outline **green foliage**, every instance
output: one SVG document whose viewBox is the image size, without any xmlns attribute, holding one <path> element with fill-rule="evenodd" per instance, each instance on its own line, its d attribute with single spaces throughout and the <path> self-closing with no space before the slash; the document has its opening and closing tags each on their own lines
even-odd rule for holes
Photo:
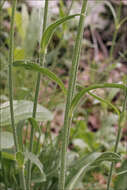
<svg viewBox="0 0 127 190">
<path fill-rule="evenodd" d="M 66 16 L 57 21 L 49 26 L 45 31 L 42 37 L 41 44 L 41 51 L 44 52 L 46 48 L 47 47 L 50 40 L 54 32 L 57 28 L 58 26 L 71 19 L 75 17 L 80 15 L 81 14 L 76 14 L 74 15 Z"/>
<path fill-rule="evenodd" d="M 65 94 L 66 94 L 66 90 L 63 83 L 60 78 L 59 78 L 52 72 L 48 69 L 46 68 L 41 67 L 38 65 L 34 63 L 32 63 L 28 61 L 16 61 L 12 64 L 16 67 L 23 67 L 28 70 L 39 72 L 46 76 L 50 79 L 57 83 L 63 91 L 64 93 Z"/>
<path fill-rule="evenodd" d="M 31 117 L 32 117 L 32 113 L 33 103 L 32 101 L 22 100 L 18 100 L 20 101 L 15 100 L 14 102 L 13 100 L 14 109 L 15 121 L 16 125 L 19 121 L 25 120 Z M 6 103 L 1 104 L 1 110 L 0 114 L 1 118 L 0 125 L 3 126 L 10 125 L 11 123 L 11 118 L 10 113 L 9 102 L 4 102 Z M 45 121 L 52 120 L 53 118 L 53 114 L 48 110 L 42 106 L 38 104 L 37 113 L 37 121 Z"/>
<path fill-rule="evenodd" d="M 111 2 L 103 1 L 103 5 L 108 6 L 112 14 L 115 30 L 112 42 L 110 42 L 111 48 L 108 47 L 108 43 L 103 45 L 103 39 L 95 33 L 98 32 L 96 24 L 88 24 L 89 26 L 83 34 L 83 28 L 84 18 L 89 19 L 89 14 L 86 15 L 87 1 L 83 0 L 83 6 L 81 14 L 69 14 L 74 5 L 81 6 L 77 1 L 73 0 L 72 1 L 67 11 L 64 2 L 60 0 L 59 11 L 60 19 L 56 20 L 56 15 L 53 14 L 48 11 L 48 0 L 45 0 L 44 17 L 38 8 L 30 8 L 22 1 L 15 12 L 16 4 L 16 0 L 12 4 L 12 8 L 2 10 L 5 1 L 0 1 L 0 10 L 3 13 L 2 18 L 3 26 L 8 25 L 6 31 L 0 31 L 0 44 L 5 45 L 1 48 L 0 57 L 1 65 L 0 72 L 2 80 L 2 94 L 0 98 L 3 102 L 0 106 L 0 143 L 0 190 L 73 190 L 77 189 L 94 190 L 106 190 L 105 180 L 103 184 L 95 177 L 97 173 L 103 178 L 108 181 L 107 189 L 126 190 L 127 164 L 125 157 L 126 153 L 125 147 L 126 131 L 124 127 L 126 124 L 126 104 L 127 92 L 126 79 L 123 75 L 125 69 L 120 70 L 120 59 L 113 60 L 115 45 L 120 29 L 127 22 L 127 17 L 121 18 L 121 4 L 117 8 L 117 12 Z M 91 59 L 91 53 L 88 53 L 91 49 L 100 55 L 106 50 L 109 51 L 110 57 L 103 61 L 95 61 L 95 57 Z M 83 69 L 85 80 L 85 86 L 79 85 L 84 83 L 84 77 L 76 81 L 80 55 L 81 45 L 83 45 L 83 49 L 81 53 L 81 69 L 79 66 L 79 76 Z M 89 116 L 97 113 L 100 122 L 97 126 L 97 133 L 93 132 L 94 122 L 90 121 Z M 109 74 L 116 70 L 121 72 L 120 78 L 114 80 Z M 65 110 L 63 131 L 62 129 L 58 135 L 57 127 L 63 126 L 62 119 L 58 115 Z M 9 57 L 9 96 L 8 93 L 8 88 L 6 84 L 8 64 L 8 50 L 10 50 Z M 76 30 L 78 31 L 74 50 L 72 55 L 72 48 L 74 45 L 74 37 Z M 46 28 L 47 21 L 47 17 L 55 21 Z M 77 22 L 72 23 L 74 17 L 76 21 L 77 16 L 81 17 L 77 28 Z M 34 83 L 36 82 L 35 98 L 33 103 Z M 91 34 L 92 42 L 88 38 L 86 46 L 86 40 L 82 36 L 89 38 L 89 33 Z M 125 131 L 122 137 L 123 143 L 120 142 L 122 128 Z M 121 164 L 119 169 L 114 167 L 116 163 Z M 121 57 L 125 58 L 126 52 L 120 53 Z M 67 76 L 70 68 L 69 86 Z M 43 33 L 41 37 L 42 21 L 43 19 Z M 62 31 L 56 29 L 62 24 Z M 35 76 L 36 72 L 38 75 L 37 81 L 35 81 Z M 40 75 L 46 76 L 40 81 Z M 122 89 L 125 93 L 125 96 L 121 94 Z M 101 3 L 97 0 L 96 5 L 102 4 Z M 60 72 L 59 78 L 55 73 Z M 76 107 L 81 102 L 82 106 Z M 69 140 L 72 143 L 68 147 Z M 113 187 L 110 187 L 111 179 Z M 100 72 L 104 65 L 103 72 Z M 82 98 L 85 97 L 85 104 Z M 10 29 L 10 39 L 8 34 Z M 67 99 L 65 109 L 65 99 Z M 111 169 L 109 165 L 112 161 Z M 115 81 L 110 84 L 109 81 Z M 71 66 L 71 58 L 72 60 L 72 69 Z M 66 23 L 70 20 L 70 24 Z M 48 68 L 44 68 L 45 64 Z M 88 82 L 86 74 L 89 78 Z M 50 80 L 46 81 L 46 77 Z M 125 81 L 123 85 L 121 81 Z M 39 104 L 36 103 L 39 99 Z M 66 84 L 68 85 L 67 91 Z"/>
</svg>

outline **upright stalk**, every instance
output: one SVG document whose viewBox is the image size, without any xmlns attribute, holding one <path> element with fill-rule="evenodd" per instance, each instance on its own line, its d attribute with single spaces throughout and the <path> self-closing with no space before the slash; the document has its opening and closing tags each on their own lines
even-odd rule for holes
<svg viewBox="0 0 127 190">
<path fill-rule="evenodd" d="M 58 188 L 60 190 L 65 190 L 65 186 L 66 168 L 66 160 L 67 150 L 69 135 L 69 130 L 71 122 L 71 118 L 69 114 L 69 112 L 71 104 L 72 99 L 74 94 L 76 83 L 76 78 L 78 69 L 79 57 L 80 59 L 81 42 L 83 34 L 85 14 L 87 5 L 87 0 L 83 0 L 82 3 L 82 8 L 81 12 L 80 19 L 79 23 L 77 36 L 74 50 L 73 54 L 72 65 L 71 72 L 70 70 L 69 84 L 67 96 L 66 106 L 64 120 L 64 124 L 62 134 L 62 142 L 61 157 L 60 162 L 61 160 L 60 167 L 60 172 Z"/>
<path fill-rule="evenodd" d="M 126 109 L 127 101 L 127 90 L 125 89 L 126 90 L 125 93 L 125 99 L 124 99 L 122 111 L 119 118 L 118 129 L 117 137 L 116 140 L 114 150 L 115 153 L 117 153 L 119 143 L 121 135 L 121 129 L 122 131 L 121 123 L 123 119 L 124 113 Z M 107 190 L 111 189 L 110 188 L 110 185 L 112 177 L 113 167 L 114 167 L 114 163 L 112 161 L 109 173 L 108 181 L 107 186 Z"/>
<path fill-rule="evenodd" d="M 34 102 L 33 111 L 32 117 L 35 118 L 36 118 L 37 104 L 39 92 L 40 84 L 41 74 L 39 73 L 38 72 L 36 87 Z M 47 20 L 48 10 L 48 6 L 49 0 L 45 0 L 44 16 L 43 23 L 43 31 L 42 36 L 46 28 Z M 27 181 L 28 185 L 28 190 L 30 190 L 31 174 L 31 163 L 29 160 L 28 165 L 28 177 Z M 30 144 L 29 151 L 32 152 L 33 146 L 34 130 L 34 129 L 32 126 L 31 129 Z M 45 57 L 45 53 L 42 55 L 40 50 L 39 55 L 39 59 L 41 67 L 42 66 L 44 66 Z"/>
<path fill-rule="evenodd" d="M 10 106 L 11 122 L 12 127 L 13 131 L 14 142 L 15 146 L 15 151 L 18 152 L 19 150 L 18 138 L 16 129 L 15 124 L 14 118 L 13 101 L 13 88 L 12 71 L 13 60 L 14 44 L 14 25 L 15 15 L 17 0 L 13 0 L 12 5 L 11 23 L 10 36 L 10 41 L 9 58 L 9 96 Z M 26 187 L 24 175 L 24 172 L 21 168 L 19 173 L 20 177 L 20 184 L 23 190 L 26 190 Z"/>
<path fill-rule="evenodd" d="M 13 87 L 12 72 L 13 59 L 14 43 L 14 26 L 15 12 L 17 1 L 18 0 L 13 0 L 12 9 L 11 22 L 10 37 L 10 42 L 9 57 L 9 96 L 10 106 L 11 122 L 12 127 L 13 131 L 14 140 L 16 152 L 18 151 L 18 141 L 16 129 L 14 119 L 13 101 Z"/>
</svg>

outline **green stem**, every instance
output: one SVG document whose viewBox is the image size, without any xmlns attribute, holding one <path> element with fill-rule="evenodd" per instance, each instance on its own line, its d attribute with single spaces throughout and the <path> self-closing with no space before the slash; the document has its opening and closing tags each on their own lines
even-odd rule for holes
<svg viewBox="0 0 127 190">
<path fill-rule="evenodd" d="M 60 172 L 58 188 L 60 190 L 65 190 L 65 186 L 66 168 L 66 156 L 67 154 L 68 138 L 69 135 L 68 135 L 71 122 L 70 123 L 71 119 L 69 113 L 70 108 L 72 99 L 74 94 L 76 83 L 76 79 L 78 67 L 79 57 L 80 59 L 81 42 L 83 34 L 84 22 L 85 16 L 82 14 L 85 14 L 86 9 L 87 5 L 87 1 L 83 0 L 82 8 L 81 13 L 80 19 L 79 23 L 77 36 L 74 50 L 73 54 L 72 65 L 71 71 L 70 73 L 69 84 L 67 96 L 67 99 L 65 112 L 64 123 L 62 139 L 62 140 L 61 159 L 59 160 L 61 161 L 60 166 Z"/>
<path fill-rule="evenodd" d="M 117 137 L 116 140 L 114 150 L 115 153 L 117 153 L 118 147 L 120 141 L 122 126 L 121 128 L 121 124 L 125 110 L 126 110 L 127 98 L 127 89 L 125 92 L 125 99 L 123 105 L 122 111 L 119 118 L 118 129 Z M 110 188 L 110 185 L 112 177 L 113 167 L 114 167 L 114 163 L 112 161 L 109 174 L 107 186 L 107 190 L 111 189 Z"/>
<path fill-rule="evenodd" d="M 26 185 L 24 173 L 24 168 L 21 168 L 20 171 L 20 185 L 23 190 L 27 190 L 26 187 Z"/>
<path fill-rule="evenodd" d="M 12 71 L 13 60 L 14 44 L 14 25 L 15 15 L 17 0 L 13 0 L 12 9 L 11 22 L 10 37 L 10 43 L 9 58 L 9 94 L 10 108 L 11 120 L 11 124 L 12 126 L 14 139 L 15 147 L 16 152 L 20 151 L 19 150 L 18 138 L 16 129 L 15 124 L 14 117 L 13 102 L 13 86 Z M 24 177 L 22 176 L 24 175 L 21 175 L 20 182 L 21 185 L 23 190 L 26 190 L 26 186 Z"/>
<path fill-rule="evenodd" d="M 39 92 L 40 84 L 41 74 L 39 73 L 38 72 L 36 87 L 34 102 L 33 111 L 32 117 L 35 118 L 36 118 L 37 104 Z M 43 34 L 46 28 L 47 20 L 48 10 L 48 6 L 49 0 L 45 0 L 44 16 L 43 27 Z M 28 176 L 27 180 L 28 184 L 28 190 L 30 190 L 31 176 L 31 163 L 29 160 L 28 165 Z M 31 129 L 30 144 L 29 151 L 32 152 L 33 146 L 34 130 L 34 129 L 32 126 Z M 45 56 L 45 52 L 42 56 L 40 51 L 39 54 L 39 58 L 41 58 L 40 61 L 41 62 L 40 65 L 43 66 L 44 66 Z"/>
<path fill-rule="evenodd" d="M 13 101 L 13 86 L 12 71 L 13 59 L 14 43 L 14 26 L 15 12 L 16 8 L 17 0 L 14 0 L 13 2 L 12 9 L 11 22 L 10 37 L 10 43 L 9 58 L 9 96 L 10 106 L 11 122 L 12 127 L 13 131 L 14 140 L 16 151 L 17 153 L 18 149 L 18 141 L 16 129 L 14 119 Z"/>
</svg>

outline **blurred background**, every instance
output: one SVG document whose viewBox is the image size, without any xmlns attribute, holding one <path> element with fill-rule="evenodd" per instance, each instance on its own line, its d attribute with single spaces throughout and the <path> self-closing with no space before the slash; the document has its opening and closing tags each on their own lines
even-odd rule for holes
<svg viewBox="0 0 127 190">
<path fill-rule="evenodd" d="M 81 55 L 79 70 L 77 80 L 79 84 L 88 86 L 97 83 L 124 83 L 125 85 L 127 74 L 127 0 L 89 0 L 83 36 Z M 93 151 L 101 148 L 102 151 L 109 150 L 113 150 L 115 140 L 117 131 L 117 123 L 118 117 L 110 107 L 94 99 L 87 94 L 74 114 L 73 125 L 71 131 L 69 149 L 73 152 L 83 155 L 84 151 Z M 15 29 L 14 60 L 21 60 L 26 59 L 34 61 L 38 61 L 40 42 L 42 34 L 42 30 L 44 6 L 44 0 L 18 0 L 17 9 L 15 19 Z M 59 27 L 53 36 L 48 47 L 45 64 L 49 69 L 57 74 L 62 80 L 67 88 L 68 84 L 69 72 L 72 61 L 72 55 L 76 37 L 79 17 L 77 17 Z M 8 101 L 8 65 L 9 41 L 11 7 L 12 1 L 10 0 L 6 1 L 0 0 L 0 78 L 0 99 L 1 103 Z M 50 125 L 50 130 L 53 137 L 57 136 L 63 124 L 64 115 L 65 99 L 60 89 L 53 83 L 43 76 L 40 89 L 38 102 L 54 113 L 54 118 Z M 14 100 L 29 100 L 33 102 L 34 98 L 36 79 L 36 73 L 27 71 L 21 68 L 13 68 L 14 92 Z M 52 23 L 59 18 L 71 14 L 79 13 L 81 8 L 81 0 L 49 0 L 48 25 Z M 105 174 L 106 168 L 103 168 L 103 172 L 100 173 L 99 169 L 88 176 L 87 182 L 83 184 L 86 190 L 97 189 L 105 189 L 106 183 L 106 178 Z M 122 104 L 124 97 L 124 93 L 118 89 L 101 89 L 93 91 L 98 95 L 108 100 L 121 109 Z M 127 123 L 126 116 L 122 124 L 123 128 L 123 132 L 119 149 L 119 151 L 126 159 L 127 147 Z M 120 189 L 120 184 L 122 179 L 118 179 L 115 185 L 115 190 L 126 190 L 126 185 Z M 126 168 L 127 166 L 127 159 L 126 161 Z M 122 167 L 120 164 L 118 168 Z M 83 185 L 80 183 L 79 187 Z"/>
</svg>

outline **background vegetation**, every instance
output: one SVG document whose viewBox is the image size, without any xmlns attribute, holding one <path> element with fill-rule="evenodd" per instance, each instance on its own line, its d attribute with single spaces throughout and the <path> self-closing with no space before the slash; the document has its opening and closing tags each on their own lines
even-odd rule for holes
<svg viewBox="0 0 127 190">
<path fill-rule="evenodd" d="M 82 0 L 61 0 L 49 1 L 47 24 L 44 26 L 44 9 L 45 1 L 18 1 L 15 14 L 14 37 L 14 55 L 12 69 L 13 91 L 13 106 L 16 131 L 19 147 L 15 153 L 15 147 L 10 112 L 9 101 L 8 72 L 10 44 L 10 36 L 12 12 L 12 1 L 7 1 L 1 0 L 0 5 L 1 24 L 0 33 L 0 96 L 1 106 L 0 115 L 1 119 L 0 126 L 1 139 L 0 176 L 0 186 L 2 190 L 11 190 L 15 189 L 20 190 L 30 189 L 39 190 L 58 190 L 58 181 L 60 170 L 60 157 L 61 145 L 63 141 L 63 134 L 61 130 L 63 126 L 66 101 L 66 92 L 69 82 L 69 73 L 71 69 L 74 49 L 78 30 L 79 16 L 74 16 L 73 20 L 65 16 L 81 13 Z M 115 161 L 113 165 L 112 179 L 110 185 L 110 190 L 127 190 L 127 116 L 126 112 L 127 58 L 127 3 L 123 0 L 119 1 L 113 0 L 97 1 L 88 0 L 83 36 L 80 45 L 82 45 L 75 92 L 72 96 L 79 94 L 82 98 L 73 99 L 68 117 L 71 117 L 73 112 L 72 124 L 70 130 L 67 155 L 67 169 L 65 186 L 67 190 L 106 190 L 109 179 L 109 174 L 111 161 Z M 58 27 L 53 34 L 47 45 L 48 37 L 43 39 L 42 30 L 44 33 L 46 25 L 48 26 L 56 21 L 66 17 L 65 22 Z M 36 114 L 36 120 L 32 112 L 35 99 L 37 72 L 41 73 L 40 90 L 38 96 L 38 104 Z M 47 51 L 42 69 L 39 65 L 43 59 L 44 52 L 40 52 L 41 43 L 47 47 Z M 80 94 L 84 88 L 92 87 L 84 96 Z M 117 136 L 120 141 L 118 145 L 118 151 L 115 145 Z M 31 126 L 34 133 L 31 141 Z M 31 152 L 29 146 L 32 141 L 32 147 Z M 28 182 L 27 187 L 22 184 Z M 119 154 L 113 154 L 114 151 Z M 82 168 L 84 172 L 80 173 Z M 31 176 L 28 175 L 31 170 Z M 96 88 L 95 84 L 99 85 Z"/>
</svg>

